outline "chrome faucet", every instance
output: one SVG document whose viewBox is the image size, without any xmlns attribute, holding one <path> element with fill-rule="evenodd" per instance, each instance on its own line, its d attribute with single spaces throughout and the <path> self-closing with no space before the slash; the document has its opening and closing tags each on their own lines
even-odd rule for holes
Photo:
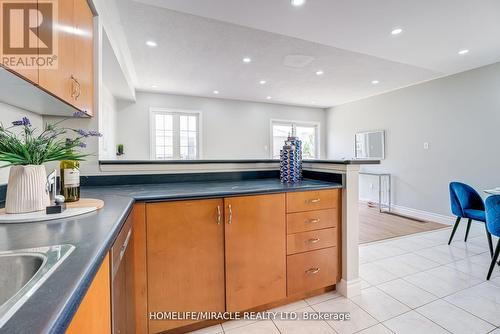
<svg viewBox="0 0 500 334">
<path fill-rule="evenodd" d="M 47 178 L 47 188 L 46 190 L 49 195 L 51 205 L 55 204 L 56 195 L 57 191 L 57 170 L 55 170 L 49 174 Z"/>
</svg>

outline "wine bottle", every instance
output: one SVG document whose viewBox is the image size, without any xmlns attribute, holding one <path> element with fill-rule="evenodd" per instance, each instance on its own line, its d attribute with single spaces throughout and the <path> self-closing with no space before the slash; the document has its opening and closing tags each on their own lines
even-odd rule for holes
<svg viewBox="0 0 500 334">
<path fill-rule="evenodd" d="M 77 202 L 80 198 L 80 173 L 79 169 L 80 165 L 78 161 L 61 161 L 60 165 L 61 173 L 61 193 L 65 198 L 65 202 Z"/>
</svg>

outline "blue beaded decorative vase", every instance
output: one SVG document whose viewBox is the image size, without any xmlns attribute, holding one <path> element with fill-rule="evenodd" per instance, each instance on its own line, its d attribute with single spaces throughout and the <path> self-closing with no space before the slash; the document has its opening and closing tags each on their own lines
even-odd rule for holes
<svg viewBox="0 0 500 334">
<path fill-rule="evenodd" d="M 287 183 L 291 184 L 300 182 L 302 179 L 302 143 L 295 133 L 295 127 L 292 128 L 292 133 L 285 142 L 285 144 L 280 152 L 280 178 L 282 183 Z"/>
</svg>

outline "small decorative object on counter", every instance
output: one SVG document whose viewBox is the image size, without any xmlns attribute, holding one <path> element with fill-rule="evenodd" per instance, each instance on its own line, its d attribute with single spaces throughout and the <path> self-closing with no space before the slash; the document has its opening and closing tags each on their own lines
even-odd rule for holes
<svg viewBox="0 0 500 334">
<path fill-rule="evenodd" d="M 80 197 L 80 170 L 79 172 L 80 165 L 79 161 L 70 161 L 66 160 L 60 162 L 61 178 L 61 187 L 60 194 L 65 197 L 65 202 L 74 202 L 79 201 Z"/>
<path fill-rule="evenodd" d="M 283 148 L 280 152 L 280 178 L 282 183 L 299 183 L 302 179 L 302 144 L 300 140 L 296 135 L 296 131 L 295 126 L 292 126 L 292 133 L 287 139 Z"/>
<path fill-rule="evenodd" d="M 117 154 L 115 155 L 120 156 L 124 155 L 124 145 L 122 144 L 118 144 L 117 147 Z"/>
<path fill-rule="evenodd" d="M 12 122 L 11 127 L 5 127 L 0 122 L 0 158 L 1 168 L 11 167 L 7 189 L 5 212 L 9 214 L 20 214 L 41 211 L 45 211 L 47 206 L 51 206 L 47 176 L 44 163 L 63 160 L 78 161 L 84 160 L 88 155 L 78 150 L 87 146 L 83 139 L 94 136 L 102 136 L 97 132 L 61 127 L 60 124 L 69 118 L 46 124 L 44 131 L 38 131 L 25 116 L 22 120 Z M 72 117 L 87 117 L 83 112 L 77 112 Z"/>
<path fill-rule="evenodd" d="M 54 170 L 47 178 L 47 186 L 49 193 L 50 205 L 46 207 L 46 214 L 59 214 L 63 212 L 66 208 L 64 201 L 58 201 L 59 195 L 56 195 L 57 191 L 58 191 L 57 186 L 57 170 Z"/>
</svg>

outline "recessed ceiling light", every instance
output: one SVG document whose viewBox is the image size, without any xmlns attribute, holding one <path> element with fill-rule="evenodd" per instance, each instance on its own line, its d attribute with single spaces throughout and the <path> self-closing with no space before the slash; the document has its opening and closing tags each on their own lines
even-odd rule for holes
<svg viewBox="0 0 500 334">
<path fill-rule="evenodd" d="M 306 0 L 291 0 L 291 4 L 296 7 L 297 7 L 301 6 L 305 4 Z"/>
<path fill-rule="evenodd" d="M 324 71 L 322 70 L 318 70 L 317 72 L 316 70 L 316 75 L 320 76 L 324 74 Z"/>
<path fill-rule="evenodd" d="M 259 83 L 260 85 L 264 85 L 268 82 L 265 80 L 260 80 Z"/>
<path fill-rule="evenodd" d="M 459 51 L 458 54 L 460 55 L 464 55 L 470 52 L 469 51 L 468 49 L 463 49 Z"/>
<path fill-rule="evenodd" d="M 271 96 L 267 96 L 266 98 L 267 100 L 271 100 L 273 98 Z"/>
<path fill-rule="evenodd" d="M 219 93 L 219 91 L 218 90 L 214 90 L 213 93 L 214 94 L 218 95 Z"/>
<path fill-rule="evenodd" d="M 159 86 L 155 85 L 152 85 L 151 88 L 157 88 Z"/>
<path fill-rule="evenodd" d="M 312 101 L 311 104 L 315 105 L 316 103 L 316 101 Z"/>
<path fill-rule="evenodd" d="M 373 80 L 371 83 L 375 85 L 379 83 L 379 80 Z"/>
<path fill-rule="evenodd" d="M 251 58 L 247 57 L 246 57 L 241 60 L 245 63 L 249 63 L 253 60 Z"/>
<path fill-rule="evenodd" d="M 391 33 L 393 35 L 398 35 L 402 33 L 403 31 L 404 30 L 400 28 L 396 28 L 392 30 Z"/>
<path fill-rule="evenodd" d="M 156 42 L 152 40 L 148 40 L 146 43 L 147 46 L 152 47 L 156 47 L 157 45 L 157 43 Z"/>
</svg>

